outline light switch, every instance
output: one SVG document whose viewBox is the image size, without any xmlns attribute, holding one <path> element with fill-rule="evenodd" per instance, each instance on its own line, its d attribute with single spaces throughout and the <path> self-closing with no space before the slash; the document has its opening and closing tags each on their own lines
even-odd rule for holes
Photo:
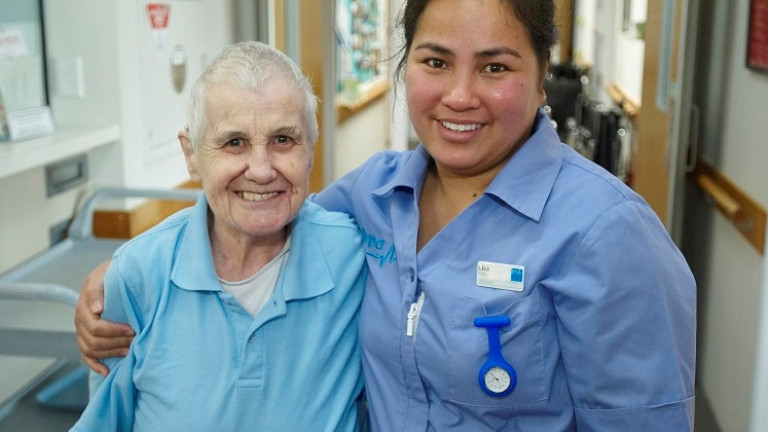
<svg viewBox="0 0 768 432">
<path fill-rule="evenodd" d="M 83 60 L 81 56 L 75 57 L 63 57 L 55 59 L 54 63 L 55 67 L 56 90 L 56 94 L 61 97 L 74 98 L 84 98 L 85 92 L 83 66 Z"/>
</svg>

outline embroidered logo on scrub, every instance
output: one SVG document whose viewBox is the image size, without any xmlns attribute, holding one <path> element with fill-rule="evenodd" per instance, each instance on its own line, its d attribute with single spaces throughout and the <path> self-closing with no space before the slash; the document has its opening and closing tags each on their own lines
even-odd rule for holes
<svg viewBox="0 0 768 432">
<path fill-rule="evenodd" d="M 394 244 L 388 244 L 384 239 L 380 239 L 368 233 L 363 229 L 361 227 L 360 231 L 362 235 L 365 249 L 367 255 L 379 260 L 379 263 L 382 268 L 386 264 L 395 262 L 397 259 Z"/>
<path fill-rule="evenodd" d="M 524 266 L 508 264 L 479 261 L 477 265 L 477 286 L 500 289 L 515 291 L 523 291 L 524 283 Z"/>
</svg>

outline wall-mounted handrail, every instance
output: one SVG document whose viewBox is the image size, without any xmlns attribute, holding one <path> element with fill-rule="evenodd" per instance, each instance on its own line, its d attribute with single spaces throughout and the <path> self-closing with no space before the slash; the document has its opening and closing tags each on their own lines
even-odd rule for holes
<svg viewBox="0 0 768 432">
<path fill-rule="evenodd" d="M 750 197 L 714 167 L 702 159 L 698 159 L 695 169 L 692 175 L 697 184 L 706 195 L 708 199 L 722 215 L 728 219 L 736 228 L 760 254 L 764 254 L 765 248 L 766 222 L 766 209 Z"/>
<path fill-rule="evenodd" d="M 713 201 L 715 206 L 729 219 L 734 220 L 739 216 L 742 211 L 740 204 L 734 199 L 709 176 L 704 174 L 702 174 L 697 177 L 697 183 Z"/>
<path fill-rule="evenodd" d="M 629 117 L 634 120 L 640 111 L 640 103 L 634 100 L 617 84 L 612 83 L 607 85 L 605 87 L 608 94 L 616 105 Z"/>
<path fill-rule="evenodd" d="M 69 230 L 69 236 L 80 239 L 87 239 L 93 237 L 93 232 L 92 228 L 94 216 L 94 211 L 97 203 L 109 198 L 113 199 L 137 197 L 138 198 L 148 198 L 169 200 L 194 201 L 199 197 L 200 193 L 202 193 L 200 189 L 139 189 L 115 187 L 103 187 L 93 192 L 82 205 L 81 208 L 74 217 Z"/>
</svg>

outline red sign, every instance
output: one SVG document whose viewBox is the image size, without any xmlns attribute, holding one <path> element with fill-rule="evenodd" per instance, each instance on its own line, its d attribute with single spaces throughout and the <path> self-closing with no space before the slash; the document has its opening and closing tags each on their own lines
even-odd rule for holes
<svg viewBox="0 0 768 432">
<path fill-rule="evenodd" d="M 163 3 L 150 3 L 146 5 L 147 7 L 147 12 L 150 22 L 150 24 L 153 30 L 157 30 L 166 29 L 168 25 L 169 18 L 170 12 L 170 5 Z"/>
</svg>

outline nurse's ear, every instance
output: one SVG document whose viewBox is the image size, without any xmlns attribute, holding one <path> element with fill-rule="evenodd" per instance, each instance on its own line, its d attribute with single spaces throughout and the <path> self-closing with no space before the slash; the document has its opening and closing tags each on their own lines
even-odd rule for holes
<svg viewBox="0 0 768 432">
<path fill-rule="evenodd" d="M 547 97 L 546 92 L 544 88 L 544 83 L 546 79 L 549 70 L 550 64 L 550 60 L 546 60 L 541 68 L 540 75 L 540 99 L 539 104 L 545 103 Z"/>
<path fill-rule="evenodd" d="M 201 177 L 197 171 L 197 154 L 190 138 L 187 130 L 182 130 L 177 134 L 184 155 L 187 167 L 191 180 L 196 181 L 201 181 Z"/>
</svg>

